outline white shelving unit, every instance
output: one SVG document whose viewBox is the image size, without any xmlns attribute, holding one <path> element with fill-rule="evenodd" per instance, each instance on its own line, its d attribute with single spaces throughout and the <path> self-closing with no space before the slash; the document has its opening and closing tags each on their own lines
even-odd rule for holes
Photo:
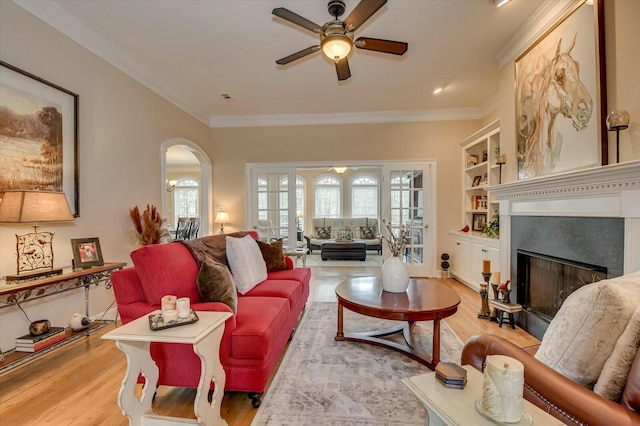
<svg viewBox="0 0 640 426">
<path fill-rule="evenodd" d="M 463 226 L 468 225 L 472 232 L 480 232 L 480 224 L 487 224 L 498 210 L 498 200 L 487 192 L 487 186 L 500 184 L 500 168 L 496 161 L 495 151 L 500 145 L 500 132 L 499 121 L 495 121 L 462 141 L 463 187 L 462 195 L 463 199 Z"/>
</svg>

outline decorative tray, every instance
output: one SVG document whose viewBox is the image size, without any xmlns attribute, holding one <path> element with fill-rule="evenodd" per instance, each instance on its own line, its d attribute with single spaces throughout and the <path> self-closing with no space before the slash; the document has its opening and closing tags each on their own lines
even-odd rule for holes
<svg viewBox="0 0 640 426">
<path fill-rule="evenodd" d="M 191 324 L 197 322 L 199 318 L 195 311 L 192 309 L 188 317 L 183 319 L 182 318 L 164 323 L 163 318 L 161 313 L 152 314 L 148 316 L 150 329 L 153 331 L 155 331 Z"/>
</svg>

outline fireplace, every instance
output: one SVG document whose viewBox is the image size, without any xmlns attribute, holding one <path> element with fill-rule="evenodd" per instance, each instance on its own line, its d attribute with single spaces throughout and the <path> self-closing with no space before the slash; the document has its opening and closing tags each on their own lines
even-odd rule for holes
<svg viewBox="0 0 640 426">
<path fill-rule="evenodd" d="M 517 303 L 521 304 L 523 308 L 518 321 L 521 327 L 540 339 L 546 328 L 560 308 L 565 299 L 572 293 L 581 287 L 607 278 L 607 268 L 530 252 L 523 250 L 517 250 Z"/>
<path fill-rule="evenodd" d="M 556 175 L 529 179 L 490 187 L 490 192 L 499 199 L 500 227 L 500 270 L 512 283 L 511 301 L 525 305 L 523 312 L 516 317 L 518 325 L 540 339 L 564 299 L 574 290 L 575 280 L 585 283 L 618 276 L 640 270 L 640 160 Z M 530 289 L 523 287 L 522 280 L 528 276 Z M 549 281 L 555 276 L 562 278 L 549 286 Z M 563 283 L 567 273 L 575 277 Z M 584 271 L 577 277 L 573 268 Z M 522 260 L 524 254 L 535 259 Z"/>
</svg>

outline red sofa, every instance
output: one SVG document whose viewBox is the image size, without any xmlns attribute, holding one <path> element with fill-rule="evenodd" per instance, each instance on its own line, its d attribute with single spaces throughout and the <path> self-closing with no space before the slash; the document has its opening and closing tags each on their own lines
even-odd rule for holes
<svg viewBox="0 0 640 426">
<path fill-rule="evenodd" d="M 268 273 L 268 278 L 244 295 L 238 294 L 237 314 L 228 319 L 220 347 L 220 359 L 226 374 L 225 390 L 248 392 L 254 407 L 259 406 L 261 396 L 299 319 L 309 295 L 310 268 L 293 268 L 293 262 L 287 257 L 287 270 Z M 226 304 L 219 302 L 201 302 L 196 283 L 199 266 L 190 249 L 179 241 L 166 244 L 144 246 L 131 253 L 134 266 L 114 273 L 111 277 L 119 314 L 124 324 L 160 308 L 159 296 L 170 294 L 180 297 L 190 297 L 194 311 L 232 311 Z M 151 343 L 151 354 L 159 368 L 159 385 L 197 388 L 200 375 L 200 361 L 190 345 Z M 221 248 L 218 260 L 226 264 L 224 234 L 201 238 L 207 243 Z M 248 232 L 255 239 L 259 238 L 256 232 Z"/>
</svg>

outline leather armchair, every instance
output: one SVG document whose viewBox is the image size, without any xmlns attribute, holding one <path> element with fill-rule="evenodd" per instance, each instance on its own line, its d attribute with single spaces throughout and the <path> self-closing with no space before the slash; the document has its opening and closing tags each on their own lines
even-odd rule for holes
<svg viewBox="0 0 640 426">
<path fill-rule="evenodd" d="M 480 371 L 484 370 L 484 362 L 487 355 L 505 355 L 516 359 L 523 363 L 525 374 L 524 398 L 567 424 L 610 425 L 623 426 L 640 425 L 640 354 L 636 356 L 628 377 L 621 403 L 608 400 L 563 376 L 536 359 L 533 355 L 538 346 L 523 349 L 504 339 L 491 335 L 478 335 L 470 338 L 466 343 L 463 349 L 461 361 L 463 365 L 471 365 Z"/>
</svg>

